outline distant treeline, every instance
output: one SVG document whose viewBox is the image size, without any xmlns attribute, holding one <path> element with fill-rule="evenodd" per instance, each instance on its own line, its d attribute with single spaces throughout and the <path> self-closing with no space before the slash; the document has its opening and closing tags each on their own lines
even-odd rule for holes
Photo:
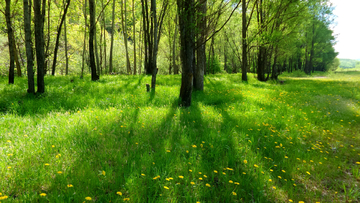
<svg viewBox="0 0 360 203">
<path fill-rule="evenodd" d="M 360 62 L 359 60 L 345 59 L 340 59 L 340 68 L 347 69 L 354 68 L 356 68 L 360 67 Z"/>
</svg>

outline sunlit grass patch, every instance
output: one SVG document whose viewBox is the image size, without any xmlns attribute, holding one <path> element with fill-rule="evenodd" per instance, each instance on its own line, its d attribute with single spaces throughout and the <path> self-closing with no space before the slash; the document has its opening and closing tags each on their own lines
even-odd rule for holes
<svg viewBox="0 0 360 203">
<path fill-rule="evenodd" d="M 26 95 L 26 79 L 16 78 L 16 85 L 5 85 L 6 79 L 2 78 L 0 88 L 0 175 L 0 197 L 5 201 L 22 202 L 26 201 L 75 202 L 91 201 L 104 202 L 167 202 L 171 201 L 184 202 L 330 202 L 359 201 L 360 192 L 357 186 L 360 176 L 360 139 L 359 135 L 360 105 L 358 75 L 334 74 L 326 78 L 298 79 L 286 76 L 284 84 L 259 82 L 251 76 L 248 83 L 241 83 L 241 74 L 206 76 L 204 92 L 194 92 L 191 108 L 178 108 L 180 76 L 159 76 L 155 94 L 146 92 L 145 84 L 150 82 L 151 76 L 105 76 L 98 82 L 91 82 L 88 76 L 83 80 L 77 78 L 71 82 L 72 77 L 46 77 L 47 91 L 40 97 Z"/>
</svg>

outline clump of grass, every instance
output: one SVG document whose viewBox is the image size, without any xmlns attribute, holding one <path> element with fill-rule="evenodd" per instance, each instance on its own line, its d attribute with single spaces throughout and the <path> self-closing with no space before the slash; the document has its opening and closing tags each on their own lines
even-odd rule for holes
<svg viewBox="0 0 360 203">
<path fill-rule="evenodd" d="M 80 201 L 115 202 L 129 201 L 134 202 L 285 202 L 314 201 L 329 202 L 360 201 L 358 188 L 360 161 L 360 143 L 358 131 L 360 114 L 359 75 L 343 73 L 326 78 L 307 80 L 287 77 L 284 85 L 257 82 L 251 75 L 248 83 L 241 83 L 241 74 L 206 76 L 204 92 L 194 92 L 192 106 L 188 108 L 178 108 L 180 76 L 159 76 L 155 94 L 146 93 L 145 83 L 150 83 L 151 76 L 103 76 L 99 82 L 90 82 L 89 75 L 83 80 L 70 77 L 45 77 L 47 93 L 37 98 L 26 94 L 26 79 L 16 78 L 16 85 L 5 85 L 7 78 L 0 78 L 0 149 L 0 175 L 0 197 L 6 201 L 25 202 L 41 201 L 60 202 Z"/>
</svg>

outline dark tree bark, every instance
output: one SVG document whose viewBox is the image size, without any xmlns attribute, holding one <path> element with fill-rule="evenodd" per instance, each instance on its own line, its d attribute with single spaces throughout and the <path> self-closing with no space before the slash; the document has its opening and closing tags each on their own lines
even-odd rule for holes
<svg viewBox="0 0 360 203">
<path fill-rule="evenodd" d="M 68 67 L 69 63 L 68 52 L 67 37 L 67 28 L 66 23 L 67 25 L 66 20 L 66 15 L 65 13 L 64 22 L 64 33 L 65 49 L 65 54 L 66 64 L 65 75 L 68 75 L 69 65 Z M 65 2 L 63 0 L 63 2 L 65 6 Z M 66 7 L 65 8 L 66 10 Z"/>
<path fill-rule="evenodd" d="M 197 14 L 198 12 L 197 26 L 199 30 L 198 36 L 197 39 L 197 51 L 196 49 L 197 55 L 197 61 L 196 68 L 194 74 L 194 89 L 196 90 L 203 91 L 204 87 L 204 72 L 206 68 L 206 33 L 207 35 L 206 30 L 207 25 L 206 22 L 207 0 L 198 0 L 198 4 L 197 8 L 198 8 Z"/>
<path fill-rule="evenodd" d="M 194 0 L 177 0 L 178 10 L 179 16 L 180 36 L 181 50 L 182 72 L 182 79 L 180 93 L 180 97 L 181 101 L 180 105 L 187 107 L 191 105 L 191 99 L 193 87 L 193 78 L 195 62 L 195 45 L 194 38 L 195 40 L 194 26 L 193 22 L 194 22 L 195 9 L 194 8 Z"/>
<path fill-rule="evenodd" d="M 35 19 L 34 17 L 35 31 L 35 45 L 36 49 L 37 69 L 37 93 L 41 93 L 40 94 L 45 92 L 45 85 L 44 81 L 45 63 L 44 58 L 45 60 L 44 53 L 44 34 L 43 30 L 44 26 L 44 16 L 41 11 L 41 7 L 43 6 L 40 0 L 35 0 L 34 3 L 34 11 Z"/>
<path fill-rule="evenodd" d="M 247 55 L 247 39 L 246 41 L 247 33 L 247 28 L 246 11 L 247 9 L 246 4 L 246 0 L 242 0 L 242 46 L 242 81 L 247 81 L 247 62 L 248 64 Z"/>
<path fill-rule="evenodd" d="M 33 94 L 35 94 L 34 80 L 33 65 L 33 60 L 31 40 L 31 7 L 29 4 L 28 0 L 23 0 L 24 21 L 25 39 L 26 52 L 27 60 L 27 66 L 28 84 L 28 88 L 27 92 Z"/>
<path fill-rule="evenodd" d="M 54 52 L 54 57 L 52 67 L 52 75 L 55 75 L 55 71 L 57 59 L 57 55 L 59 44 L 60 37 L 62 28 L 62 26 L 64 22 L 67 12 L 71 0 L 67 0 L 67 4 L 65 8 L 64 13 L 61 19 L 59 27 L 58 27 L 56 40 Z"/>
<path fill-rule="evenodd" d="M 83 61 L 85 61 L 86 45 L 87 23 L 87 11 L 86 13 L 87 5 L 87 0 L 85 0 L 84 9 L 85 26 L 84 39 L 83 51 L 82 56 L 82 63 L 81 74 L 80 78 L 83 79 L 83 77 L 85 62 Z"/>
<path fill-rule="evenodd" d="M 89 0 L 90 21 L 89 40 L 89 49 L 91 74 L 91 80 L 94 81 L 95 81 L 99 80 L 99 76 L 97 73 L 96 65 L 95 60 L 94 47 L 94 43 L 95 25 L 95 4 L 94 0 Z"/>
<path fill-rule="evenodd" d="M 110 50 L 109 67 L 109 73 L 112 73 L 113 71 L 113 49 L 114 35 L 115 29 L 114 31 L 115 11 L 115 0 L 113 0 L 112 15 L 112 22 L 111 39 Z"/>
<path fill-rule="evenodd" d="M 10 61 L 9 70 L 9 84 L 14 84 L 14 76 L 15 78 L 14 71 L 15 66 L 14 59 L 15 61 L 14 50 L 14 46 L 15 46 L 13 38 L 13 32 L 11 18 L 11 12 L 10 8 L 11 0 L 6 0 L 6 4 L 5 15 L 7 27 L 8 38 L 9 48 Z"/>
</svg>

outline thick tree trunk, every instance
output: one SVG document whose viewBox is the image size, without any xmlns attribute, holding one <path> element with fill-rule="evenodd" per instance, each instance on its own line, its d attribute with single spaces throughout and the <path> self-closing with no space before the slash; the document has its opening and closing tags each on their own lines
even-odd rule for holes
<svg viewBox="0 0 360 203">
<path fill-rule="evenodd" d="M 109 73 L 112 73 L 113 71 L 113 47 L 114 39 L 114 35 L 115 29 L 114 31 L 115 11 L 115 0 L 113 0 L 112 21 L 111 39 L 110 50 L 109 67 Z"/>
<path fill-rule="evenodd" d="M 89 40 L 89 49 L 91 74 L 91 80 L 94 81 L 99 80 L 99 75 L 97 74 L 96 67 L 94 49 L 94 43 L 95 25 L 95 4 L 94 0 L 89 0 L 90 21 Z"/>
<path fill-rule="evenodd" d="M 151 0 L 151 17 L 154 25 L 153 28 L 153 53 L 151 62 L 152 62 L 151 68 L 153 69 L 151 71 L 152 73 L 151 88 L 155 91 L 156 82 L 157 68 L 157 60 L 158 42 L 158 26 L 156 10 L 156 0 Z"/>
<path fill-rule="evenodd" d="M 15 66 L 14 62 L 15 58 L 14 53 L 14 46 L 15 46 L 13 38 L 13 32 L 11 20 L 11 9 L 10 11 L 11 0 L 6 0 L 6 4 L 5 15 L 7 27 L 8 38 L 9 48 L 10 61 L 9 70 L 9 84 L 14 84 L 14 70 Z"/>
<path fill-rule="evenodd" d="M 24 21 L 25 41 L 26 50 L 27 62 L 27 66 L 28 84 L 28 88 L 27 92 L 33 94 L 35 94 L 34 80 L 33 65 L 33 59 L 31 41 L 31 7 L 28 2 L 28 0 L 23 0 Z"/>
<path fill-rule="evenodd" d="M 67 4 L 65 8 L 64 13 L 61 19 L 59 27 L 58 27 L 56 40 L 54 52 L 54 57 L 52 67 L 52 75 L 55 75 L 55 71 L 57 59 L 57 55 L 59 44 L 60 37 L 63 23 L 64 23 L 65 17 L 71 0 L 67 0 Z M 35 1 L 36 3 L 36 0 Z"/>
<path fill-rule="evenodd" d="M 45 69 L 44 64 L 45 66 L 44 55 L 44 35 L 43 31 L 44 23 L 44 19 L 43 21 L 44 16 L 42 15 L 41 8 L 41 7 L 45 5 L 41 5 L 41 1 L 40 0 L 38 1 L 34 1 L 34 11 L 35 19 L 34 17 L 35 31 L 35 45 L 36 49 L 37 69 L 37 93 L 41 93 L 40 94 L 45 92 L 44 73 Z"/>
<path fill-rule="evenodd" d="M 195 11 L 194 6 L 194 0 L 177 0 L 178 9 L 179 15 L 180 35 L 181 41 L 181 50 L 182 72 L 182 79 L 180 93 L 180 98 L 181 102 L 180 105 L 187 107 L 191 105 L 191 99 L 193 87 L 193 79 L 195 60 L 195 42 L 194 44 L 195 35 L 194 31 L 195 29 L 193 24 L 194 20 Z"/>
<path fill-rule="evenodd" d="M 265 71 L 266 59 L 265 61 L 266 55 L 266 48 L 262 46 L 260 46 L 258 55 L 257 70 L 258 80 L 261 81 L 266 81 L 265 75 Z"/>
<path fill-rule="evenodd" d="M 206 65 L 206 42 L 205 44 L 206 36 L 206 29 L 207 25 L 206 22 L 207 0 L 199 0 L 198 5 L 198 11 L 197 28 L 200 30 L 197 39 L 197 61 L 196 68 L 194 72 L 194 89 L 196 90 L 203 91 L 204 87 L 204 72 Z"/>
<path fill-rule="evenodd" d="M 247 35 L 247 28 L 246 11 L 247 9 L 246 4 L 246 0 L 242 0 L 242 46 L 242 81 L 247 81 L 247 60 L 248 62 L 247 57 L 247 43 L 246 39 Z"/>
</svg>

